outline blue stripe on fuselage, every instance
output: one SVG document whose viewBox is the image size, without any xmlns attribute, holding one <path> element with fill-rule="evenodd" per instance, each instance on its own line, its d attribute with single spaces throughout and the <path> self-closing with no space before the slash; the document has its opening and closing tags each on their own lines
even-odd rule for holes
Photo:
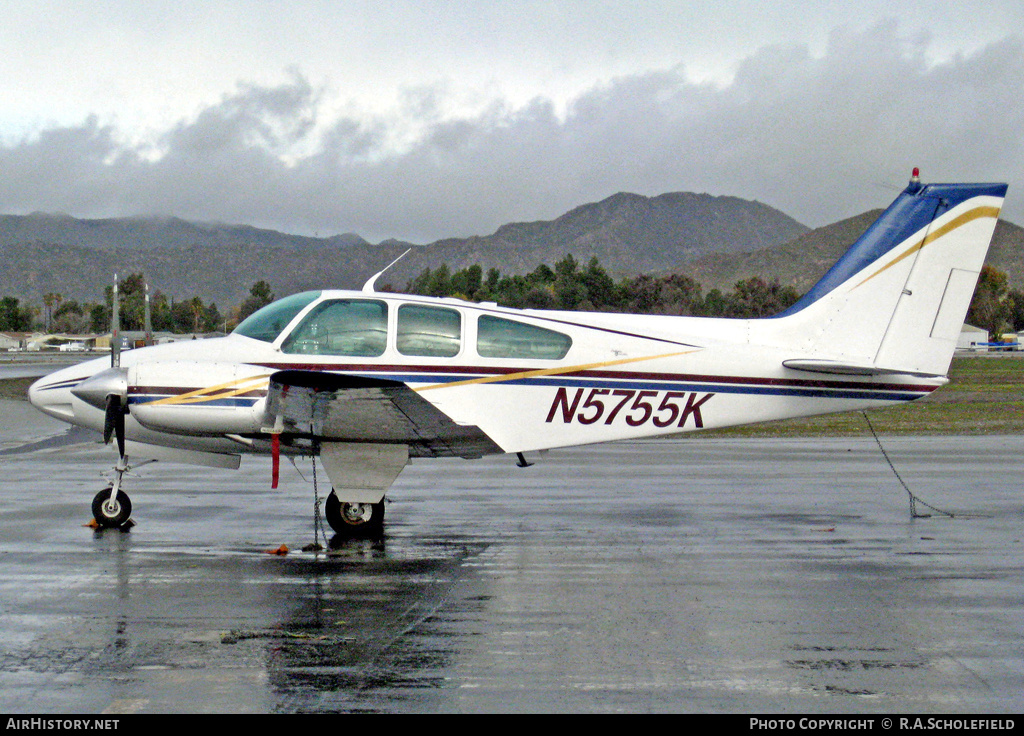
<svg viewBox="0 0 1024 736">
<path fill-rule="evenodd" d="M 800 385 L 778 383 L 771 379 L 756 379 L 716 377 L 687 377 L 676 380 L 648 376 L 604 378 L 596 376 L 573 376 L 567 375 L 515 377 L 515 373 L 505 380 L 492 378 L 476 383 L 482 377 L 478 374 L 455 373 L 447 375 L 431 373 L 360 372 L 349 374 L 377 378 L 384 377 L 407 384 L 413 388 L 471 381 L 473 385 L 526 386 L 542 386 L 576 388 L 700 392 L 757 396 L 788 396 L 806 398 L 876 400 L 899 402 L 915 400 L 930 393 L 933 387 L 889 385 L 877 386 L 847 382 L 843 385 L 832 385 L 823 381 L 815 381 Z M 180 407 L 239 407 L 248 408 L 254 406 L 262 397 L 212 397 L 208 399 L 176 402 L 167 406 Z M 128 404 L 146 404 L 171 397 L 175 394 L 136 394 L 129 397 Z"/>
<path fill-rule="evenodd" d="M 791 396 L 811 398 L 846 398 L 872 400 L 910 401 L 928 394 L 929 390 L 904 389 L 896 386 L 884 387 L 858 386 L 832 387 L 825 385 L 789 386 L 749 383 L 727 383 L 712 381 L 680 381 L 641 379 L 604 379 L 588 377 L 575 378 L 566 376 L 536 376 L 488 382 L 477 385 L 517 385 L 645 390 L 668 390 L 774 396 Z M 434 374 L 425 377 L 420 374 L 401 375 L 389 374 L 388 378 L 410 384 L 434 384 L 453 383 L 466 380 L 463 376 L 442 377 Z"/>
<path fill-rule="evenodd" d="M 177 408 L 194 406 L 206 408 L 213 407 L 251 407 L 261 399 L 250 397 L 231 397 L 229 398 L 214 398 L 175 403 L 166 405 Z M 173 397 L 170 395 L 133 395 L 128 398 L 128 405 L 146 404 Z"/>
</svg>

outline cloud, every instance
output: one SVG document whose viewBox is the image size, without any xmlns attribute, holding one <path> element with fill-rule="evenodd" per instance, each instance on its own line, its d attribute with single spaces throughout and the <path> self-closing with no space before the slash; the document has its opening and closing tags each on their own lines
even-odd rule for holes
<svg viewBox="0 0 1024 736">
<path fill-rule="evenodd" d="M 578 96 L 561 112 L 545 97 L 517 106 L 497 98 L 469 113 L 456 114 L 450 83 L 408 89 L 390 114 L 326 113 L 325 94 L 295 69 L 276 87 L 246 83 L 147 144 L 126 142 L 115 128 L 88 116 L 80 126 L 50 128 L 17 143 L 0 145 L 0 212 L 59 211 L 86 217 L 162 213 L 190 219 L 239 222 L 303 233 L 357 232 L 372 240 L 395 237 L 424 242 L 447 236 L 489 233 L 507 221 L 552 218 L 575 206 L 620 192 L 704 191 L 762 200 L 813 226 L 885 205 L 917 165 L 927 180 L 998 180 L 1012 183 L 1005 217 L 1021 222 L 1024 208 L 1014 203 L 1015 192 L 1024 191 L 1023 108 L 1017 100 L 1024 85 L 1024 44 L 1013 35 L 970 54 L 930 63 L 928 36 L 902 37 L 895 23 L 883 23 L 861 32 L 835 29 L 823 54 L 799 45 L 766 46 L 742 61 L 730 84 L 695 84 L 680 67 L 621 77 Z"/>
</svg>

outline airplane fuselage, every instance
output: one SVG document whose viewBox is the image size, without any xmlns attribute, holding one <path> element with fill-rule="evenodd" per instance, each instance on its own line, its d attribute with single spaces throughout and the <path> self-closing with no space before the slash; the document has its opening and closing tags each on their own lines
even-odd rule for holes
<svg viewBox="0 0 1024 736">
<path fill-rule="evenodd" d="M 677 433 L 837 411 L 883 406 L 924 396 L 945 382 L 940 377 L 827 375 L 786 368 L 782 362 L 799 357 L 768 320 L 736 320 L 507 309 L 449 299 L 324 290 L 292 321 L 297 324 L 320 304 L 335 301 L 383 305 L 386 327 L 378 355 L 340 356 L 306 352 L 304 346 L 286 346 L 287 327 L 271 342 L 240 335 L 142 348 L 122 353 L 122 364 L 128 375 L 128 441 L 216 453 L 262 452 L 267 439 L 266 402 L 269 377 L 277 371 L 296 370 L 384 379 L 403 383 L 459 424 L 479 427 L 494 443 L 496 452 L 523 452 L 564 446 Z M 105 357 L 59 371 L 33 388 L 32 403 L 55 417 L 101 433 L 105 412 L 71 393 L 92 375 L 110 367 Z M 400 343 L 397 314 L 408 307 L 440 309 L 457 321 L 457 333 L 443 356 L 407 355 L 428 350 Z M 531 344 L 529 333 L 513 347 L 516 357 L 494 357 L 494 347 L 481 346 L 480 318 L 540 328 L 541 345 Z M 380 437 L 372 426 L 360 425 L 333 439 L 355 442 L 381 442 L 404 438 Z M 553 350 L 543 341 L 553 336 L 558 341 Z"/>
</svg>

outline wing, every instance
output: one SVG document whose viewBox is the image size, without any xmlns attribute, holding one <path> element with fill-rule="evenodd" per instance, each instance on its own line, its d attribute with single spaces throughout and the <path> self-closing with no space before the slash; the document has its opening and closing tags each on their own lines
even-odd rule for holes
<svg viewBox="0 0 1024 736">
<path fill-rule="evenodd" d="M 272 374 L 268 391 L 266 425 L 278 427 L 284 432 L 331 442 L 360 442 L 408 445 L 410 457 L 437 457 L 452 456 L 468 458 L 503 452 L 479 427 L 458 424 L 402 382 L 358 376 L 299 370 L 286 370 Z"/>
</svg>

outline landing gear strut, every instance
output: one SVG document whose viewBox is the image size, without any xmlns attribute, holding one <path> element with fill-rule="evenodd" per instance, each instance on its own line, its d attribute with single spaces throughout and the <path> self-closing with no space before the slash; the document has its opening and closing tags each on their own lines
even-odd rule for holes
<svg viewBox="0 0 1024 736">
<path fill-rule="evenodd" d="M 102 528 L 119 528 L 125 526 L 130 519 L 132 507 L 129 497 L 120 489 L 124 474 L 129 470 L 125 450 L 125 418 L 128 412 L 126 398 L 119 393 L 108 393 L 106 397 L 103 438 L 105 444 L 109 443 L 112 437 L 116 439 L 119 460 L 114 469 L 115 475 L 112 485 L 95 496 L 92 503 L 92 511 L 95 522 Z M 123 376 L 118 367 L 110 370 L 117 371 L 116 378 L 121 379 Z"/>
<path fill-rule="evenodd" d="M 383 500 L 377 503 L 360 503 L 342 502 L 333 490 L 326 499 L 324 509 L 326 518 L 330 526 L 337 534 L 349 537 L 367 537 L 378 536 L 383 533 L 384 505 Z"/>
</svg>

